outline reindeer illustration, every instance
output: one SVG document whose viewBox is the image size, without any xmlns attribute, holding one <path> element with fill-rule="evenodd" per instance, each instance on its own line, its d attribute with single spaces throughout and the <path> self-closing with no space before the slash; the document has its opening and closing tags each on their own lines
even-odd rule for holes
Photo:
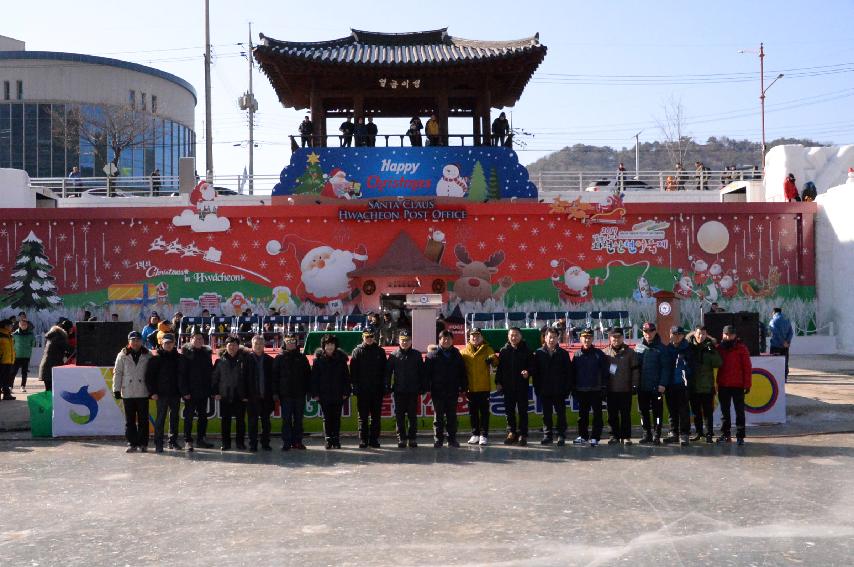
<svg viewBox="0 0 854 567">
<path fill-rule="evenodd" d="M 513 283 L 511 276 L 504 276 L 498 281 L 499 288 L 493 293 L 492 278 L 498 271 L 498 266 L 505 260 L 504 251 L 493 252 L 486 261 L 473 260 L 463 244 L 457 244 L 454 249 L 454 253 L 458 261 L 457 265 L 461 274 L 454 284 L 454 293 L 462 301 L 483 302 L 489 299 L 502 300 Z"/>
</svg>

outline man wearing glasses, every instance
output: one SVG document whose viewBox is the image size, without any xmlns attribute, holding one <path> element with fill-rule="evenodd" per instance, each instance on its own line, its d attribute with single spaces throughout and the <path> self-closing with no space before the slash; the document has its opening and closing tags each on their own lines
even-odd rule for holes
<svg viewBox="0 0 854 567">
<path fill-rule="evenodd" d="M 281 409 L 282 425 L 282 452 L 291 449 L 305 450 L 307 446 L 303 445 L 303 420 L 307 393 L 310 387 L 311 369 L 307 356 L 297 348 L 297 335 L 293 332 L 288 332 L 284 338 L 284 346 L 280 354 L 275 358 L 273 368 L 273 385 L 274 399 L 279 401 Z"/>
<path fill-rule="evenodd" d="M 398 442 L 398 448 L 404 448 L 408 445 L 411 449 L 417 447 L 418 405 L 419 395 L 425 393 L 424 376 L 424 364 L 421 352 L 412 348 L 410 330 L 402 329 L 398 337 L 399 349 L 390 355 L 386 367 L 386 374 L 385 383 L 387 392 L 393 392 Z"/>
</svg>

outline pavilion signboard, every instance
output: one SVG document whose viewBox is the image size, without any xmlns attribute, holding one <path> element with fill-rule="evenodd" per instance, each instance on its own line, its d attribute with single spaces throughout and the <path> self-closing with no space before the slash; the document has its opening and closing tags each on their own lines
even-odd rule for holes
<svg viewBox="0 0 854 567">
<path fill-rule="evenodd" d="M 435 199 L 408 199 L 386 200 L 372 199 L 367 201 L 367 208 L 339 207 L 338 212 L 338 220 L 343 221 L 368 222 L 383 221 L 417 220 L 421 221 L 434 220 L 463 220 L 468 216 L 465 209 L 438 208 Z"/>
</svg>

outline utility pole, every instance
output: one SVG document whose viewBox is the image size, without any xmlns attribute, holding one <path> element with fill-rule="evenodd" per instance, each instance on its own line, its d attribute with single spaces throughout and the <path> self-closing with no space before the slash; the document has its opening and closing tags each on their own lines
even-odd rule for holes
<svg viewBox="0 0 854 567">
<path fill-rule="evenodd" d="M 636 141 L 635 162 L 635 179 L 638 180 L 640 179 L 639 175 L 640 167 L 639 144 L 639 137 L 643 130 L 642 130 L 634 135 Z"/>
<path fill-rule="evenodd" d="M 204 19 L 205 17 L 205 110 L 206 122 L 205 126 L 206 148 L 206 179 L 208 183 L 213 183 L 213 160 L 212 137 L 212 121 L 211 98 L 211 73 L 210 69 L 211 65 L 210 28 L 209 11 L 209 0 L 205 0 Z"/>
<path fill-rule="evenodd" d="M 254 96 L 253 85 L 253 81 L 254 59 L 252 53 L 253 47 L 252 40 L 251 21 L 249 24 L 249 35 L 248 50 L 246 53 L 249 65 L 249 90 L 237 101 L 240 109 L 248 111 L 249 127 L 249 151 L 248 174 L 248 192 L 251 196 L 254 191 L 254 115 L 258 108 L 258 103 Z"/>
<path fill-rule="evenodd" d="M 764 43 L 760 43 L 759 57 L 760 61 L 760 89 L 761 93 L 760 97 L 761 109 L 761 136 L 762 168 L 763 176 L 764 178 L 766 146 L 765 131 L 765 99 L 764 76 Z"/>
</svg>

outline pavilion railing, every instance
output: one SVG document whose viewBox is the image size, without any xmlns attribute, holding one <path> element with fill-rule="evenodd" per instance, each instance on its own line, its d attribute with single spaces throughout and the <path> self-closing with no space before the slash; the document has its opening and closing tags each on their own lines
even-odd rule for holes
<svg viewBox="0 0 854 567">
<path fill-rule="evenodd" d="M 346 136 L 339 134 L 320 136 L 310 136 L 290 135 L 291 148 L 308 147 L 398 147 L 409 146 L 413 147 L 434 146 L 497 146 L 512 147 L 513 141 L 513 135 L 503 136 L 464 134 L 441 134 L 437 136 L 428 136 L 424 134 L 416 136 L 404 133 L 405 134 L 379 134 L 374 137 L 368 136 Z"/>
</svg>

